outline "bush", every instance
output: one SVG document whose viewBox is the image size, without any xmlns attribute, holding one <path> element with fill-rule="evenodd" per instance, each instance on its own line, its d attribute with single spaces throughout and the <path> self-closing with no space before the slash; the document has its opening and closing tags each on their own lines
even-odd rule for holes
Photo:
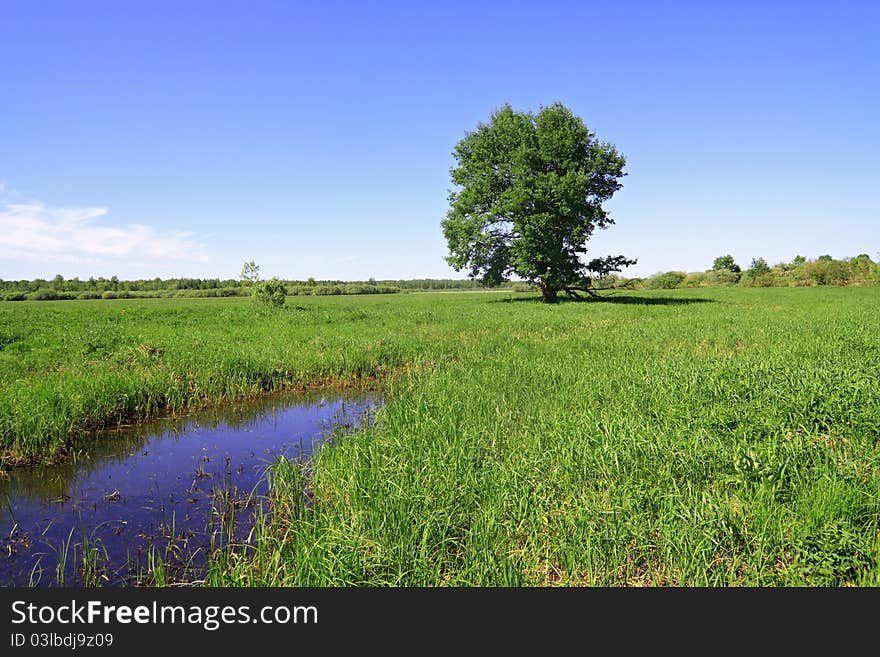
<svg viewBox="0 0 880 657">
<path fill-rule="evenodd" d="M 842 261 L 830 260 L 822 256 L 815 261 L 809 261 L 805 263 L 800 267 L 809 279 L 810 279 L 817 285 L 845 285 L 850 282 L 851 276 L 849 263 Z"/>
<path fill-rule="evenodd" d="M 46 288 L 41 288 L 32 293 L 27 295 L 27 299 L 36 301 L 57 300 L 58 296 L 54 290 Z"/>
<path fill-rule="evenodd" d="M 22 292 L 10 292 L 5 295 L 4 299 L 7 301 L 22 301 L 27 299 L 26 293 Z"/>
<path fill-rule="evenodd" d="M 273 278 L 268 280 L 258 282 L 254 284 L 252 290 L 253 298 L 260 303 L 269 306 L 276 307 L 280 307 L 284 305 L 286 301 L 287 291 L 285 284 L 277 278 Z"/>
<path fill-rule="evenodd" d="M 706 272 L 695 272 L 691 273 L 688 273 L 685 279 L 681 282 L 680 287 L 687 288 L 692 288 L 701 287 L 707 285 L 707 280 L 708 276 Z"/>
<path fill-rule="evenodd" d="M 84 292 L 80 292 L 77 296 L 77 298 L 82 300 L 93 299 L 101 299 L 101 294 L 97 292 L 89 291 Z"/>
<path fill-rule="evenodd" d="M 645 287 L 648 289 L 672 289 L 676 288 L 684 281 L 687 276 L 686 272 L 676 271 L 659 273 L 645 281 Z"/>
<path fill-rule="evenodd" d="M 337 285 L 318 285 L 313 288 L 313 294 L 320 296 L 333 295 L 337 295 L 342 294 L 343 291 L 341 287 Z"/>
<path fill-rule="evenodd" d="M 736 285 L 739 281 L 741 277 L 741 273 L 726 269 L 717 270 L 708 272 L 707 273 L 706 281 L 708 286 L 729 286 Z"/>
</svg>

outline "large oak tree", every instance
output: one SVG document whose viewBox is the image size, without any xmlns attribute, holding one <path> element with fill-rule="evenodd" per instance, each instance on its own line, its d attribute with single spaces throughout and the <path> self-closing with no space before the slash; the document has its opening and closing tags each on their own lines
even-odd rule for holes
<svg viewBox="0 0 880 657">
<path fill-rule="evenodd" d="M 544 302 L 555 302 L 561 290 L 577 297 L 577 290 L 595 294 L 596 279 L 636 262 L 621 255 L 585 260 L 586 244 L 596 228 L 606 228 L 614 222 L 602 206 L 621 186 L 625 159 L 612 144 L 598 141 L 582 120 L 559 102 L 534 113 L 515 111 L 507 104 L 493 114 L 489 122 L 466 134 L 453 151 L 456 162 L 450 177 L 457 188 L 449 194 L 450 207 L 442 225 L 449 249 L 448 263 L 458 271 L 468 268 L 471 278 L 479 277 L 486 285 L 497 285 L 514 275 L 539 285 Z"/>
</svg>

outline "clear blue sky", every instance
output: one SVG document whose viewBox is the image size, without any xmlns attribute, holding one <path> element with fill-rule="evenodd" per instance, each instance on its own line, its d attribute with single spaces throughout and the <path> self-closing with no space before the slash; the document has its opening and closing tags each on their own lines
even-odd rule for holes
<svg viewBox="0 0 880 657">
<path fill-rule="evenodd" d="M 440 223 L 447 207 L 452 148 L 458 139 L 505 102 L 526 110 L 560 100 L 627 156 L 628 177 L 609 206 L 617 224 L 593 238 L 591 256 L 620 252 L 640 260 L 628 275 L 648 275 L 665 269 L 705 270 L 715 256 L 729 252 L 742 264 L 759 255 L 772 264 L 797 255 L 845 257 L 880 251 L 880 2 L 448 2 L 439 3 L 235 2 L 45 2 L 5 0 L 0 9 L 0 279 L 97 275 L 237 277 L 243 260 L 256 260 L 265 276 L 359 279 L 464 276 L 447 267 Z"/>
</svg>

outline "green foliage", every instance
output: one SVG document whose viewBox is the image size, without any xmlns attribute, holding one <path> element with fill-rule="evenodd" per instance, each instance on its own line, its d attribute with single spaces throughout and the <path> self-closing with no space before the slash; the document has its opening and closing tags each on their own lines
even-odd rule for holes
<svg viewBox="0 0 880 657">
<path fill-rule="evenodd" d="M 687 275 L 685 272 L 677 271 L 670 271 L 657 274 L 644 281 L 643 286 L 646 289 L 673 289 L 678 287 L 686 279 Z"/>
<path fill-rule="evenodd" d="M 40 301 L 53 300 L 58 300 L 58 294 L 54 290 L 47 288 L 42 288 L 28 295 L 28 300 Z"/>
<path fill-rule="evenodd" d="M 125 281 L 117 279 L 91 278 L 85 281 L 74 278 L 63 282 L 63 290 L 59 289 L 59 283 L 42 279 L 11 281 L 0 280 L 0 300 L 36 300 L 47 301 L 63 299 L 130 298 L 179 298 L 251 296 L 251 288 L 240 280 L 200 279 L 146 279 Z M 338 288 L 338 294 L 381 294 L 396 293 L 402 290 L 433 290 L 474 289 L 479 287 L 479 282 L 467 279 L 421 279 L 370 281 L 316 281 L 312 278 L 307 281 L 284 281 L 290 294 L 312 294 L 314 287 L 320 285 Z M 40 290 L 48 291 L 36 294 Z"/>
<path fill-rule="evenodd" d="M 184 298 L 250 296 L 252 291 L 239 280 L 202 279 L 190 278 L 123 280 L 116 278 L 63 279 L 56 276 L 51 282 L 44 279 L 10 281 L 0 280 L 0 301 L 53 301 L 73 299 Z M 864 252 L 852 258 L 836 260 L 825 257 L 811 260 L 799 255 L 787 263 L 779 263 L 760 274 L 735 272 L 725 268 L 688 274 L 678 287 L 709 287 L 739 285 L 745 287 L 796 287 L 834 285 L 880 285 L 880 264 Z M 401 279 L 370 282 L 308 279 L 312 281 L 284 281 L 290 295 L 313 295 L 323 296 L 398 293 L 402 291 L 476 289 L 482 286 L 480 281 L 469 279 Z M 647 279 L 629 279 L 609 273 L 595 280 L 600 288 L 607 285 L 625 285 L 644 290 L 654 284 Z M 511 289 L 515 283 L 508 281 L 499 284 L 499 289 Z"/>
<path fill-rule="evenodd" d="M 101 299 L 124 299 L 133 298 L 133 295 L 127 291 L 123 290 L 116 291 L 110 290 L 105 290 L 101 295 Z"/>
<path fill-rule="evenodd" d="M 851 276 L 850 268 L 846 262 L 829 259 L 824 259 L 820 257 L 816 261 L 804 263 L 802 267 L 804 275 L 816 285 L 846 285 Z"/>
<path fill-rule="evenodd" d="M 770 272 L 770 268 L 766 261 L 763 258 L 759 257 L 757 258 L 753 258 L 747 273 L 753 277 L 757 277 Z"/>
<path fill-rule="evenodd" d="M 686 276 L 679 285 L 679 287 L 686 288 L 693 288 L 702 287 L 707 285 L 708 274 L 705 272 L 690 272 Z"/>
<path fill-rule="evenodd" d="M 341 295 L 343 292 L 343 288 L 339 285 L 317 285 L 312 288 L 312 294 L 316 296 Z"/>
<path fill-rule="evenodd" d="M 763 258 L 754 258 L 748 271 L 740 272 L 729 268 L 731 261 L 727 255 L 716 258 L 714 265 L 718 267 L 705 272 L 690 272 L 675 286 L 683 288 L 700 288 L 738 285 L 742 287 L 784 287 L 868 285 L 880 285 L 880 263 L 874 261 L 868 254 L 863 253 L 851 258 L 839 260 L 823 256 L 812 261 L 800 255 L 794 257 L 791 262 L 782 262 L 770 267 Z M 648 279 L 628 279 L 614 276 L 615 284 L 631 286 L 635 289 L 655 289 L 663 287 L 667 289 L 675 282 L 675 278 L 658 274 Z"/>
<path fill-rule="evenodd" d="M 736 263 L 731 255 L 723 255 L 715 259 L 713 263 L 712 270 L 715 271 L 725 270 L 737 273 L 741 272 L 741 268 Z"/>
<path fill-rule="evenodd" d="M 244 263 L 240 275 L 240 279 L 243 285 L 251 286 L 257 283 L 260 279 L 260 267 L 252 260 Z"/>
<path fill-rule="evenodd" d="M 729 286 L 737 284 L 741 277 L 741 273 L 726 269 L 721 269 L 719 270 L 707 272 L 706 280 L 707 286 Z"/>
<path fill-rule="evenodd" d="M 602 206 L 621 186 L 625 159 L 612 144 L 599 141 L 582 120 L 559 102 L 537 112 L 516 112 L 507 104 L 492 115 L 489 122 L 468 133 L 454 148 L 455 165 L 450 176 L 457 189 L 449 194 L 450 208 L 442 224 L 449 250 L 448 263 L 457 270 L 468 269 L 470 277 L 480 278 L 485 285 L 497 286 L 514 274 L 540 286 L 545 301 L 553 301 L 561 289 L 589 284 L 592 276 L 610 273 L 635 262 L 620 256 L 595 259 L 585 264 L 586 243 L 595 230 L 615 223 Z"/>
<path fill-rule="evenodd" d="M 254 299 L 263 305 L 274 307 L 280 307 L 285 304 L 287 293 L 287 288 L 283 281 L 273 277 L 273 278 L 264 281 L 260 281 L 253 284 L 252 293 Z"/>
</svg>

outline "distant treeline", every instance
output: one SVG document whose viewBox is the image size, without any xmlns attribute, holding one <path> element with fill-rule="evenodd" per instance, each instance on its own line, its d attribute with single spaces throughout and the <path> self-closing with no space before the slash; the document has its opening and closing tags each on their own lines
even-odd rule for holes
<svg viewBox="0 0 880 657">
<path fill-rule="evenodd" d="M 829 255 L 823 255 L 813 260 L 797 255 L 792 261 L 779 263 L 771 266 L 762 258 L 753 259 L 749 268 L 742 270 L 729 255 L 717 258 L 711 269 L 703 272 L 692 272 L 674 271 L 660 272 L 651 277 L 629 279 L 617 276 L 608 276 L 607 283 L 632 285 L 636 289 L 665 289 L 727 286 L 756 287 L 796 287 L 829 285 L 838 286 L 861 285 L 880 285 L 880 263 L 873 261 L 869 255 L 861 254 L 852 258 L 836 259 Z"/>
<path fill-rule="evenodd" d="M 250 292 L 247 283 L 237 279 L 201 278 L 188 278 L 119 280 L 115 275 L 110 278 L 66 279 L 60 274 L 49 280 L 43 279 L 7 281 L 0 279 L 0 300 L 14 301 L 25 300 L 112 299 L 125 298 L 179 298 L 249 296 Z M 312 278 L 305 280 L 284 280 L 289 295 L 312 295 L 317 296 L 367 294 L 391 294 L 405 291 L 478 289 L 483 287 L 479 281 L 467 279 L 429 279 L 346 281 L 338 280 L 316 280 Z"/>
<path fill-rule="evenodd" d="M 629 278 L 610 274 L 599 283 L 600 287 L 625 284 L 637 289 L 668 289 L 730 286 L 753 287 L 787 287 L 833 285 L 880 285 L 880 264 L 865 253 L 851 258 L 837 259 L 825 254 L 813 260 L 797 255 L 792 261 L 768 265 L 762 257 L 753 259 L 749 268 L 742 270 L 730 256 L 719 256 L 710 270 L 699 272 L 665 271 L 646 278 Z M 248 284 L 238 279 L 200 278 L 186 278 L 121 280 L 114 276 L 110 278 L 68 279 L 58 275 L 50 280 L 42 279 L 7 281 L 0 278 L 0 301 L 41 300 L 194 297 L 250 296 Z M 334 295 L 387 294 L 428 290 L 468 290 L 485 289 L 480 281 L 468 279 L 415 279 L 351 281 L 333 280 L 310 280 L 284 280 L 288 294 L 323 296 Z M 502 284 L 501 288 L 520 292 L 533 290 L 528 284 L 510 281 Z"/>
</svg>

